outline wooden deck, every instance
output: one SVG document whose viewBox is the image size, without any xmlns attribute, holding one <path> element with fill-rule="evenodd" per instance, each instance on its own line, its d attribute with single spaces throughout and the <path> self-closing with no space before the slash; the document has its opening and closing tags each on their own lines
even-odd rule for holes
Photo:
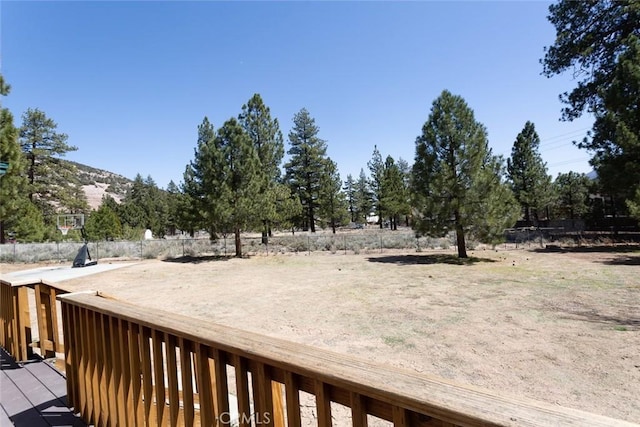
<svg viewBox="0 0 640 427">
<path fill-rule="evenodd" d="M 47 362 L 39 358 L 35 358 L 23 364 L 17 364 L 14 360 L 4 349 L 0 347 L 1 368 L 0 373 L 0 427 L 11 426 L 37 427 L 54 426 L 87 426 L 84 422 L 73 414 L 72 410 L 67 407 L 66 378 Z"/>
</svg>

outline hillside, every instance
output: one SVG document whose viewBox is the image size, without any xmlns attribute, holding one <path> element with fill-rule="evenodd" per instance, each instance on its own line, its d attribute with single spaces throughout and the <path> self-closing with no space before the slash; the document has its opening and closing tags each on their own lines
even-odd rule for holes
<svg viewBox="0 0 640 427">
<path fill-rule="evenodd" d="M 76 167 L 78 172 L 78 177 L 82 185 L 91 209 L 97 209 L 101 203 L 103 195 L 108 194 L 119 202 L 123 199 L 127 191 L 132 186 L 132 180 L 117 174 L 107 171 L 95 168 L 75 162 L 67 161 Z"/>
</svg>

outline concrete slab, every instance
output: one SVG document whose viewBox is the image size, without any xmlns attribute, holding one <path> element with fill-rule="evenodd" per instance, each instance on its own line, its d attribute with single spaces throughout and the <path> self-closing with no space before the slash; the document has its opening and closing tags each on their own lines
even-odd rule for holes
<svg viewBox="0 0 640 427">
<path fill-rule="evenodd" d="M 137 264 L 135 263 L 114 263 L 112 264 L 99 264 L 85 267 L 73 268 L 70 266 L 64 266 L 42 267 L 33 269 L 18 271 L 0 275 L 0 279 L 11 284 L 13 286 L 21 286 L 41 282 L 41 281 L 53 284 L 69 280 L 92 275 L 116 269 L 123 268 Z"/>
</svg>

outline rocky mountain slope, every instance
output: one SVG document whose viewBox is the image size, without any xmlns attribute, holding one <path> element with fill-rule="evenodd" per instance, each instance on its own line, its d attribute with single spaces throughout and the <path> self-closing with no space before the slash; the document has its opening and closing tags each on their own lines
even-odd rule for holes
<svg viewBox="0 0 640 427">
<path fill-rule="evenodd" d="M 77 168 L 78 173 L 78 177 L 81 183 L 91 209 L 96 209 L 101 205 L 102 198 L 106 193 L 119 202 L 123 199 L 127 191 L 132 186 L 132 180 L 114 173 L 75 162 L 69 162 Z"/>
</svg>

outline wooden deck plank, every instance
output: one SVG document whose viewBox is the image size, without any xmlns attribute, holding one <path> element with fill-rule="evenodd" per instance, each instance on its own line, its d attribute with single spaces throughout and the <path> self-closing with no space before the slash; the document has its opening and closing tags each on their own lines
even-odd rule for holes
<svg viewBox="0 0 640 427">
<path fill-rule="evenodd" d="M 65 377 L 47 363 L 40 360 L 33 360 L 23 365 L 19 365 L 0 347 L 0 354 L 2 361 L 0 375 L 0 426 L 10 425 L 25 426 L 83 426 L 87 425 L 79 418 L 75 416 L 67 406 Z"/>
<path fill-rule="evenodd" d="M 64 376 L 47 362 L 39 362 L 37 363 L 30 363 L 24 367 L 43 384 L 54 396 L 62 401 L 67 407 L 67 399 L 66 380 Z"/>
</svg>

